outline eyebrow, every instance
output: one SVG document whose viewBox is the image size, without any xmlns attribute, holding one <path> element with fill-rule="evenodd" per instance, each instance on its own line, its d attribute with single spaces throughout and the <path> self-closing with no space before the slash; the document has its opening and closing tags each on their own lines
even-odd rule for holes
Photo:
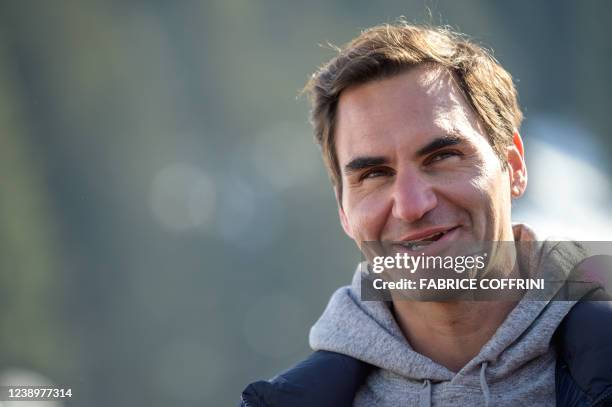
<svg viewBox="0 0 612 407">
<path fill-rule="evenodd" d="M 389 159 L 383 156 L 363 156 L 361 157 L 356 157 L 344 166 L 344 171 L 346 175 L 365 169 L 381 165 L 389 164 Z M 443 148 L 460 144 L 466 140 L 463 137 L 455 135 L 447 135 L 436 138 L 426 145 L 420 148 L 415 154 L 416 157 L 421 157 Z"/>
<path fill-rule="evenodd" d="M 435 151 L 443 148 L 460 144 L 466 140 L 462 137 L 457 135 L 445 135 L 445 136 L 437 138 L 418 150 L 416 153 L 416 157 L 421 157 L 430 154 Z"/>
<path fill-rule="evenodd" d="M 345 165 L 344 170 L 345 174 L 348 175 L 357 171 L 381 165 L 388 164 L 389 160 L 382 156 L 378 156 L 374 157 L 358 157 L 352 160 Z"/>
</svg>

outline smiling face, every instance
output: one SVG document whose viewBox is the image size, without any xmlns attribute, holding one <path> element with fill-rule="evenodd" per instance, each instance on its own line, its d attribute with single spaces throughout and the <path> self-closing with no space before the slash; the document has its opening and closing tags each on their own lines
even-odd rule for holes
<svg viewBox="0 0 612 407">
<path fill-rule="evenodd" d="M 440 68 L 420 66 L 403 73 L 349 88 L 341 94 L 337 110 L 336 149 L 342 179 L 339 207 L 340 216 L 344 230 L 360 246 L 365 241 L 407 241 L 423 245 L 428 241 L 512 241 L 511 212 L 511 198 L 521 196 L 526 186 L 526 171 L 520 137 L 515 132 L 514 143 L 507 147 L 507 170 L 492 148 L 476 115 L 455 83 L 452 74 Z"/>
</svg>

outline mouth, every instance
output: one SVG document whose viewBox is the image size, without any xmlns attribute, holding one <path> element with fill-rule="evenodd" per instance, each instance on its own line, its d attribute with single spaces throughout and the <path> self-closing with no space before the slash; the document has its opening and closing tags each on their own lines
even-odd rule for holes
<svg viewBox="0 0 612 407">
<path fill-rule="evenodd" d="M 417 251 L 422 250 L 432 245 L 436 242 L 449 240 L 454 231 L 460 227 L 456 226 L 451 228 L 441 229 L 430 232 L 424 232 L 427 234 L 421 234 L 415 238 L 402 239 L 401 241 L 394 242 L 393 245 L 398 248 L 411 251 Z"/>
</svg>

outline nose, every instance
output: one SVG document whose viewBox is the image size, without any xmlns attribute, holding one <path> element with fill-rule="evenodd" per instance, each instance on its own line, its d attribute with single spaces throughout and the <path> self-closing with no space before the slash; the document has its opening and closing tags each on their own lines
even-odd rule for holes
<svg viewBox="0 0 612 407">
<path fill-rule="evenodd" d="M 438 202 L 435 191 L 431 183 L 421 175 L 417 173 L 407 171 L 402 174 L 397 174 L 393 194 L 393 206 L 392 213 L 395 218 L 408 222 L 415 222 L 423 218 L 426 214 L 437 206 Z"/>
</svg>

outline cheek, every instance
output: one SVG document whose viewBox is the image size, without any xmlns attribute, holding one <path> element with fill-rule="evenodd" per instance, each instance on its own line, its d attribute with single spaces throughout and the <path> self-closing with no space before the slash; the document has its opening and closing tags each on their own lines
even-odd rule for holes
<svg viewBox="0 0 612 407">
<path fill-rule="evenodd" d="M 508 187 L 509 183 L 508 176 L 508 172 L 503 169 L 502 164 L 492 151 L 482 158 L 482 159 L 477 167 L 478 171 L 474 179 L 474 185 L 485 194 L 491 196 L 496 202 L 501 198 L 502 198 L 505 191 L 509 191 Z"/>
<path fill-rule="evenodd" d="M 504 172 L 499 168 L 492 168 L 488 171 L 484 172 L 472 180 L 472 185 L 474 189 L 473 206 L 481 215 L 475 217 L 480 217 L 480 221 L 475 222 L 485 229 L 494 228 L 488 231 L 496 234 L 497 225 L 506 223 L 509 219 L 510 215 L 510 197 L 508 174 Z"/>
<path fill-rule="evenodd" d="M 381 233 L 386 223 L 388 215 L 390 214 L 390 201 L 382 196 L 372 196 L 363 197 L 354 202 L 347 198 L 347 206 L 346 211 L 348 219 L 354 234 L 355 239 L 361 241 L 375 241 L 380 240 Z"/>
<path fill-rule="evenodd" d="M 500 179 L 497 177 L 486 174 L 481 174 L 481 175 L 472 179 L 470 183 L 473 190 L 473 197 L 470 199 L 478 206 L 493 206 L 493 203 L 497 200 L 499 195 Z"/>
</svg>

